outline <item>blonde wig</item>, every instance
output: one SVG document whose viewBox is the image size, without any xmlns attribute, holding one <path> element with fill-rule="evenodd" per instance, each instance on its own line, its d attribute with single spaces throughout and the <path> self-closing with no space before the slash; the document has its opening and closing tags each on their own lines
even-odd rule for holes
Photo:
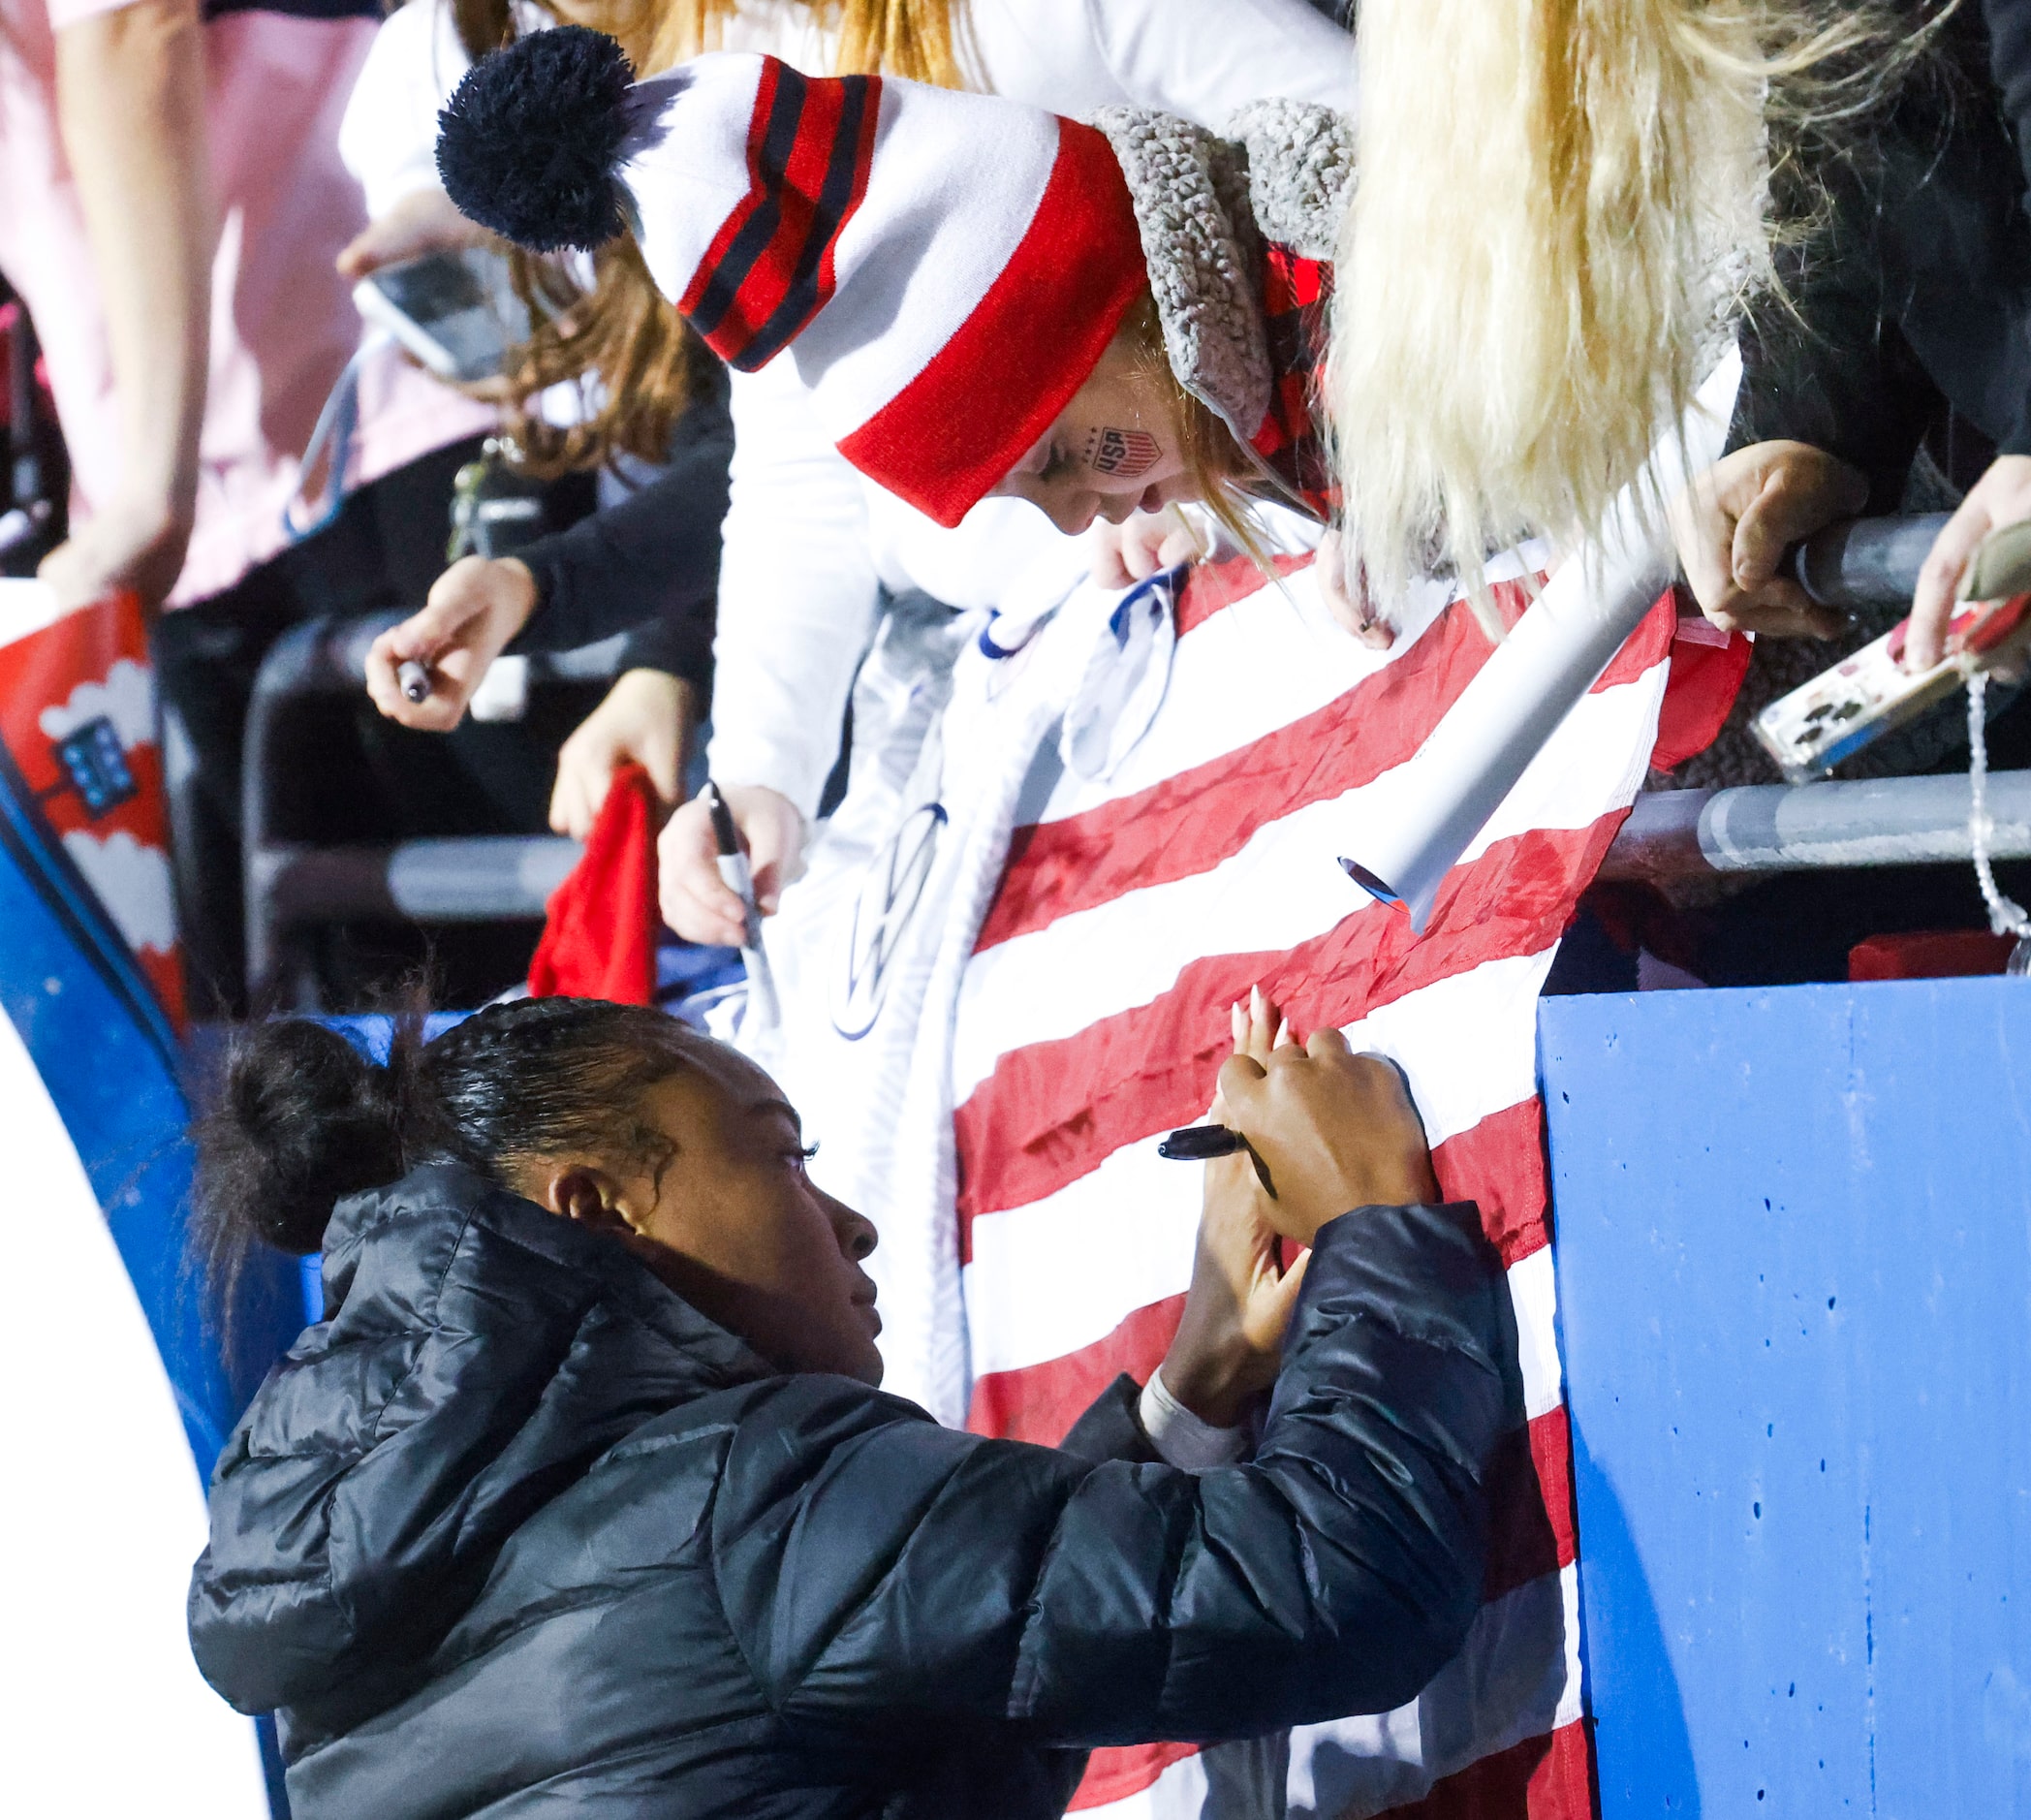
<svg viewBox="0 0 2031 1820">
<path fill-rule="evenodd" d="M 1387 599 L 1416 573 L 1456 571 L 1487 614 L 1484 556 L 1532 533 L 1571 547 L 1642 470 L 1652 446 L 1678 424 L 1737 306 L 1771 278 L 1769 203 L 1771 168 L 1790 160 L 1806 125 L 1828 131 L 1871 107 L 1916 46 L 1907 22 L 1895 39 L 1869 9 L 1778 0 L 1362 0 L 1358 30 L 1360 92 L 1355 196 L 1343 229 L 1326 400 L 1344 494 L 1347 557 Z"/>
</svg>

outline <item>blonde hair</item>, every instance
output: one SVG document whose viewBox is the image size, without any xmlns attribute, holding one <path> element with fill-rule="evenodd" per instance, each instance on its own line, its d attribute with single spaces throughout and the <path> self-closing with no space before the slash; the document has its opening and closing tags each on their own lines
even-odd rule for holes
<svg viewBox="0 0 2031 1820">
<path fill-rule="evenodd" d="M 1346 555 L 1387 598 L 1419 572 L 1456 571 L 1496 637 L 1483 571 L 1485 554 L 1533 533 L 1569 545 L 1584 535 L 1681 420 L 1740 302 L 1771 282 L 1769 183 L 1811 131 L 1856 120 L 1920 47 L 1905 25 L 1892 37 L 1886 15 L 1814 0 L 1363 0 L 1358 29 L 1360 96 L 1356 186 L 1341 240 L 1326 398 L 1343 494 Z"/>
<path fill-rule="evenodd" d="M 516 251 L 510 253 L 517 287 L 531 307 L 532 334 L 510 358 L 504 429 L 523 470 L 542 478 L 600 464 L 622 453 L 655 463 L 666 458 L 674 425 L 697 395 L 708 353 L 655 286 L 632 238 L 622 238 L 594 255 L 594 284 L 583 291 L 554 263 Z M 965 28 L 965 0 L 803 0 L 804 10 L 839 35 L 835 74 L 883 73 L 950 87 L 967 86 L 956 47 Z M 564 6 L 542 0 L 548 11 L 616 37 L 639 73 L 658 72 L 719 46 L 727 24 L 740 14 L 740 0 L 603 0 Z M 473 57 L 513 40 L 510 0 L 452 0 L 460 36 Z M 545 422 L 537 404 L 544 391 L 597 373 L 602 394 L 588 417 L 563 429 Z"/>
</svg>

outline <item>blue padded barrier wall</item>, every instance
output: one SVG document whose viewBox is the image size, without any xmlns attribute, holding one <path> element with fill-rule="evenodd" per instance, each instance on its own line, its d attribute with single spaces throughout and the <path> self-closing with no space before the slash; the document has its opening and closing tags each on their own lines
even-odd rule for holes
<svg viewBox="0 0 2031 1820">
<path fill-rule="evenodd" d="M 230 1428 L 268 1365 L 301 1325 L 301 1301 L 289 1260 L 253 1260 L 243 1279 L 234 1349 L 226 1349 L 187 1239 L 191 1164 L 181 1052 L 130 951 L 47 823 L 5 750 L 0 748 L 0 1015 L 20 1046 L 84 1174 L 149 1330 L 189 1448 L 194 1480 L 206 1479 Z M 104 1283 L 62 1280 L 42 1285 L 51 1308 L 78 1302 L 88 1333 Z M 65 1495 L 63 1461 L 22 1461 L 27 1495 L 49 1499 Z M 246 1789 L 171 1787 L 174 1802 L 205 1797 L 212 1812 L 239 1812 Z M 287 1816 L 271 1729 L 263 1723 L 260 1742 L 273 1813 Z M 77 1394 L 58 1377 L 53 1381 L 14 1383 L 12 1396 L 56 1398 Z M 26 1205 L 8 1208 L 12 1218 L 57 1220 L 74 1209 Z M 93 1809 L 93 1778 L 80 1761 L 77 1810 Z M 0 1127 L 19 1139 L 8 1115 L 26 1117 L 30 1108 L 0 1107 Z M 89 1450 L 97 1439 L 86 1428 L 76 1444 Z M 142 1495 L 138 1521 L 152 1516 Z"/>
<path fill-rule="evenodd" d="M 1539 1042 L 1550 1138 L 1559 1289 L 1576 1461 L 1583 1625 L 1605 1815 L 2031 1817 L 2031 982 L 1979 980 L 1547 999 Z"/>
<path fill-rule="evenodd" d="M 234 1355 L 224 1351 L 186 1245 L 191 1152 L 183 1134 L 190 1114 L 182 1087 L 183 1057 L 120 936 L 46 826 L 4 755 L 0 754 L 0 1005 L 22 1039 L 79 1153 L 157 1342 L 184 1423 L 200 1480 L 207 1479 L 228 1431 L 270 1364 L 301 1326 L 292 1270 L 281 1259 L 253 1259 L 243 1279 Z"/>
</svg>

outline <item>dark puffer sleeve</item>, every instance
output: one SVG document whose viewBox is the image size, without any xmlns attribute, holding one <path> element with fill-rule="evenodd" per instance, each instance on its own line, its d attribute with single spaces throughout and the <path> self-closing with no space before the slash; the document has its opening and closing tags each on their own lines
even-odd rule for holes
<svg viewBox="0 0 2031 1820">
<path fill-rule="evenodd" d="M 1213 1740 L 1401 1705 L 1460 1647 L 1479 1602 L 1486 1542 L 1485 1465 L 1496 1438 L 1522 1419 L 1508 1287 L 1471 1207 L 1362 1208 L 1320 1232 L 1262 1443 L 1253 1464 L 1202 1475 L 956 1433 L 825 1379 L 784 1380 L 747 1420 L 729 1459 L 714 1518 L 714 1554 L 724 1607 L 752 1668 L 779 1712 L 817 1728 L 989 1719 L 1016 1722 L 1036 1744 L 1090 1746 L 1156 1739 Z"/>
</svg>

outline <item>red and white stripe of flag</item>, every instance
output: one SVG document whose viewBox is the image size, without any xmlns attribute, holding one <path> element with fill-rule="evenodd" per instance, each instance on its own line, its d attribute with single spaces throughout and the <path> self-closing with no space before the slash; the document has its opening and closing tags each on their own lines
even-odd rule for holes
<svg viewBox="0 0 2031 1820">
<path fill-rule="evenodd" d="M 1535 1083 L 1535 1002 L 1564 926 L 1641 782 L 1655 729 L 1672 626 L 1669 603 L 1643 624 L 1446 881 L 1424 937 L 1359 894 L 1333 863 L 1351 829 L 1417 800 L 1420 745 L 1490 651 L 1464 605 L 1428 592 L 1386 658 L 1364 650 L 1331 625 L 1303 573 L 1273 588 L 1240 563 L 1195 575 L 1178 606 L 1179 643 L 1162 711 L 1125 766 L 1104 784 L 1067 779 L 1037 823 L 1019 829 L 963 984 L 954 1035 L 954 1103 L 974 1428 L 1051 1442 L 1119 1370 L 1145 1377 L 1168 1346 L 1187 1284 L 1199 1208 L 1198 1173 L 1157 1161 L 1150 1139 L 1203 1114 L 1228 1040 L 1228 1006 L 1259 983 L 1303 1032 L 1329 1022 L 1400 1062 L 1413 1084 L 1448 1196 L 1474 1199 L 1508 1268 L 1522 1345 L 1528 1425 L 1512 1436 L 1496 1479 L 1497 1522 L 1482 1613 L 1464 1649 L 1416 1703 L 1390 1714 L 1300 1729 L 1292 1742 L 1293 1813 L 1579 1820 L 1592 1809 L 1579 1659 L 1571 1452 L 1556 1343 L 1542 1117 Z M 1205 1780 L 1189 1744 L 1097 1752 L 1074 1807 L 1137 1820 L 1197 1814 Z M 1516 581 L 1503 590 L 1512 615 L 1525 603 Z"/>
</svg>

